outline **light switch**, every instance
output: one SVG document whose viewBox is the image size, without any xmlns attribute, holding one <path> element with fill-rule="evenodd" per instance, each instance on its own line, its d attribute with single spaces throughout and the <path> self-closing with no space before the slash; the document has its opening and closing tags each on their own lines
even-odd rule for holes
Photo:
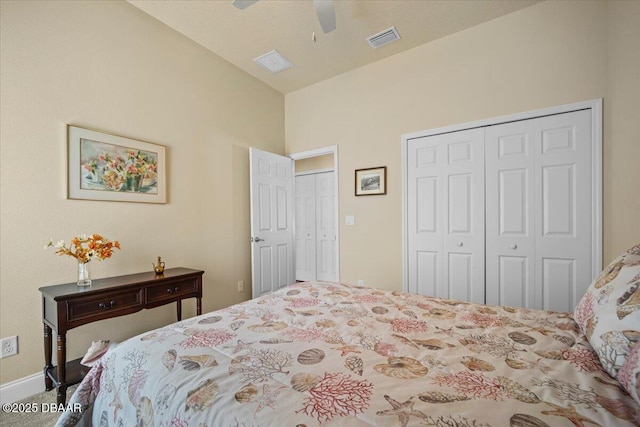
<svg viewBox="0 0 640 427">
<path fill-rule="evenodd" d="M 353 216 L 345 216 L 345 225 L 354 225 L 355 223 L 355 217 Z"/>
</svg>

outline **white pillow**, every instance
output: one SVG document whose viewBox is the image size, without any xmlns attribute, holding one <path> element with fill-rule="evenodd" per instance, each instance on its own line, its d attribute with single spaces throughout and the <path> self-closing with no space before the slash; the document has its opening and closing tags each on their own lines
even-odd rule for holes
<svg viewBox="0 0 640 427">
<path fill-rule="evenodd" d="M 617 378 L 618 371 L 623 365 L 631 349 L 640 339 L 640 245 L 636 245 L 613 260 L 593 282 L 575 309 L 574 318 L 598 355 L 603 367 L 612 377 Z"/>
<path fill-rule="evenodd" d="M 618 379 L 620 383 L 640 406 L 640 342 L 638 342 L 629 353 L 625 363 L 618 372 Z"/>
</svg>

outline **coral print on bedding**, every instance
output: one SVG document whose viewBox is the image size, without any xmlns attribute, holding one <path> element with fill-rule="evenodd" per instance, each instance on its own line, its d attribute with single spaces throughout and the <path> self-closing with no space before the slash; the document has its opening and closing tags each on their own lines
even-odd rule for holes
<svg viewBox="0 0 640 427">
<path fill-rule="evenodd" d="M 576 321 L 597 353 L 604 368 L 612 377 L 617 378 L 619 370 L 624 364 L 630 351 L 636 343 L 640 341 L 640 245 L 637 245 L 615 258 L 593 282 L 577 306 L 574 313 Z"/>
<path fill-rule="evenodd" d="M 164 327 L 135 337 L 110 350 L 79 386 L 69 403 L 81 403 L 86 410 L 81 423 L 103 426 L 133 425 L 144 426 L 459 426 L 631 426 L 640 424 L 640 407 L 601 367 L 599 359 L 569 313 L 527 310 L 523 308 L 488 306 L 340 284 L 310 282 L 293 285 L 257 299 Z M 64 413 L 58 425 L 75 425 L 81 414 Z"/>
</svg>

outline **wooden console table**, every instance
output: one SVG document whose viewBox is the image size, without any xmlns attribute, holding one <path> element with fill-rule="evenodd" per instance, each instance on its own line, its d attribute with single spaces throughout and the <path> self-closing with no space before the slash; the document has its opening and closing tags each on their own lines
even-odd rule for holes
<svg viewBox="0 0 640 427">
<path fill-rule="evenodd" d="M 177 319 L 181 321 L 181 299 L 196 298 L 197 315 L 201 315 L 202 283 L 203 271 L 184 268 L 166 269 L 161 276 L 150 272 L 93 280 L 89 287 L 82 288 L 73 283 L 43 287 L 39 289 L 42 294 L 43 308 L 45 365 L 44 370 L 46 391 L 57 388 L 57 404 L 66 403 L 66 391 L 68 387 L 81 381 L 90 368 L 80 365 L 80 359 L 66 362 L 66 332 L 79 326 L 105 319 L 131 314 L 144 309 L 156 307 L 174 302 L 177 302 Z M 52 328 L 57 331 L 57 367 L 52 365 Z"/>
</svg>

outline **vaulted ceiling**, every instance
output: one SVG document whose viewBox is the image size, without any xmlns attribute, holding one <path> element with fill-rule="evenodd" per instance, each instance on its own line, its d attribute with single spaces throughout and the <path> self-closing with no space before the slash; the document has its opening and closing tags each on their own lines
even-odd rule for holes
<svg viewBox="0 0 640 427">
<path fill-rule="evenodd" d="M 133 5 L 249 73 L 282 93 L 293 91 L 406 50 L 535 4 L 541 0 L 333 0 L 337 29 L 325 35 L 321 29 L 312 0 L 262 0 L 243 10 L 234 7 L 231 0 L 127 0 Z M 295 66 L 274 75 L 257 64 L 253 59 L 277 48 Z M 377 49 L 372 49 L 365 39 L 392 26 L 396 27 L 402 39 Z"/>
</svg>

